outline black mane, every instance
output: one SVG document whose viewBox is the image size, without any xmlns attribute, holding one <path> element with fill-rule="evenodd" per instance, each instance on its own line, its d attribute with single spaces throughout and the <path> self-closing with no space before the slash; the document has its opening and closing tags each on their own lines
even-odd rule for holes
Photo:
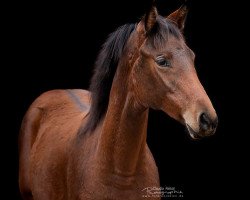
<svg viewBox="0 0 250 200">
<path fill-rule="evenodd" d="M 108 105 L 110 92 L 114 76 L 117 68 L 118 62 L 122 54 L 125 45 L 128 39 L 135 28 L 135 24 L 127 24 L 118 28 L 115 32 L 111 33 L 105 43 L 104 43 L 95 63 L 94 74 L 91 80 L 90 87 L 92 101 L 89 115 L 87 124 L 84 128 L 83 132 L 91 131 L 94 130 L 98 123 L 106 112 Z"/>
<path fill-rule="evenodd" d="M 117 29 L 116 31 L 110 34 L 106 42 L 104 43 L 95 63 L 94 74 L 91 80 L 90 88 L 92 101 L 88 119 L 87 123 L 81 132 L 81 133 L 85 133 L 89 131 L 93 131 L 104 115 L 106 113 L 109 101 L 109 97 L 112 84 L 119 60 L 122 55 L 124 47 L 127 41 L 131 34 L 135 30 L 136 24 L 126 24 Z M 151 33 L 148 34 L 148 38 L 156 48 L 161 48 L 161 46 L 165 44 L 170 34 L 177 38 L 182 38 L 182 35 L 177 26 L 170 21 L 162 17 L 158 16 L 157 21 L 154 28 Z"/>
</svg>

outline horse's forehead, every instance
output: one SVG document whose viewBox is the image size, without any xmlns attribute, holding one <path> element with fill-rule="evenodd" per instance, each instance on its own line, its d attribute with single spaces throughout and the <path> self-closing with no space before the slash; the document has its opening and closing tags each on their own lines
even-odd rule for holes
<svg viewBox="0 0 250 200">
<path fill-rule="evenodd" d="M 171 35 L 170 34 L 166 40 L 162 40 L 160 44 L 158 41 L 155 45 L 154 40 L 155 39 L 149 40 L 146 42 L 149 44 L 145 45 L 150 51 L 156 51 L 173 50 L 182 50 L 187 48 L 187 46 L 184 40 L 185 39 L 179 38 L 174 37 L 176 36 Z"/>
<path fill-rule="evenodd" d="M 174 36 L 170 35 L 166 41 L 165 39 L 165 42 L 166 46 L 171 47 L 184 47 L 186 45 L 184 40 L 181 38 L 177 38 Z"/>
</svg>

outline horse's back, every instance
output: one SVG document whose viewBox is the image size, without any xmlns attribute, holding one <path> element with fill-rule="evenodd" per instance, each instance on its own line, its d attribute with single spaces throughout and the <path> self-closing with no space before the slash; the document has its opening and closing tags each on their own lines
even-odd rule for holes
<svg viewBox="0 0 250 200">
<path fill-rule="evenodd" d="M 41 188 L 38 190 L 47 190 L 47 192 L 43 191 L 40 191 L 39 199 L 48 199 L 48 196 L 41 196 L 41 194 L 46 195 L 53 187 L 53 190 L 57 190 L 57 194 L 53 194 L 53 191 L 50 192 L 50 199 L 64 199 L 66 198 L 61 190 L 65 188 L 66 180 L 51 180 L 52 173 L 54 177 L 66 178 L 61 175 L 66 173 L 67 159 L 70 145 L 76 135 L 78 130 L 83 123 L 89 111 L 90 103 L 90 92 L 83 90 L 53 90 L 44 93 L 34 101 L 26 113 L 23 120 L 20 132 L 19 141 L 19 180 L 20 190 L 25 200 L 26 199 L 33 199 L 32 196 L 37 195 L 33 188 Z M 44 187 L 40 187 L 42 183 Z"/>
</svg>

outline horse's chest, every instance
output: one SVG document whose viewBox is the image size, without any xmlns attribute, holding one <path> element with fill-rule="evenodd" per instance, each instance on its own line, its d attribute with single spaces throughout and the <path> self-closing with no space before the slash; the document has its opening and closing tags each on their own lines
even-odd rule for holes
<svg viewBox="0 0 250 200">
<path fill-rule="evenodd" d="M 90 177 L 85 180 L 84 187 L 82 187 L 82 191 L 78 193 L 80 193 L 80 199 L 92 199 L 99 200 L 97 199 L 123 200 L 138 200 L 142 199 L 145 200 L 145 189 L 149 187 L 159 187 L 159 181 L 158 177 L 155 176 L 155 174 L 149 173 L 147 174 L 142 174 L 129 180 L 130 179 L 122 178 L 120 179 L 112 177 L 108 177 L 107 176 L 105 180 L 102 180 L 102 178 L 95 176 Z M 153 199 L 157 199 L 159 198 L 151 198 Z"/>
</svg>

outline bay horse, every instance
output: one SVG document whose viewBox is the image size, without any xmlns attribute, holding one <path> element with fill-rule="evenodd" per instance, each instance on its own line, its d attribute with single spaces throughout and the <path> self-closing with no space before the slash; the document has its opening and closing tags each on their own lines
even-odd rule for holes
<svg viewBox="0 0 250 200">
<path fill-rule="evenodd" d="M 188 8 L 184 5 L 166 17 L 159 15 L 154 5 L 138 23 L 124 25 L 111 34 L 103 46 L 95 64 L 95 69 L 90 86 L 90 91 L 76 89 L 70 90 L 54 90 L 44 93 L 33 102 L 24 117 L 21 127 L 19 141 L 19 187 L 24 200 L 65 200 L 72 199 L 83 200 L 116 199 L 137 200 L 144 199 L 143 190 L 148 187 L 160 187 L 157 167 L 146 141 L 149 108 L 161 110 L 184 125 L 193 139 L 197 139 L 214 134 L 217 126 L 217 116 L 212 104 L 198 78 L 194 65 L 195 56 L 192 50 L 186 45 L 183 34 L 184 25 Z M 146 199 L 160 199 L 160 196 L 151 196 Z"/>
</svg>

